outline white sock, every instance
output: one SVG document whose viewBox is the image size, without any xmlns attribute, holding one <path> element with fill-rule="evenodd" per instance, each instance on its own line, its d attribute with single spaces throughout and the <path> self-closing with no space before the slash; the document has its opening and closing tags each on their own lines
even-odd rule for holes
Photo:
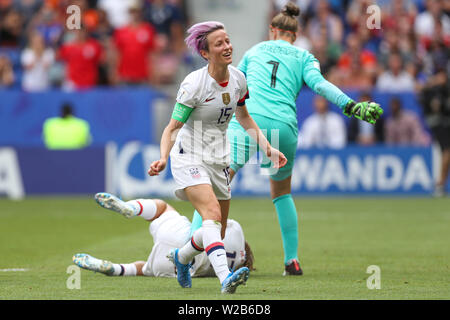
<svg viewBox="0 0 450 320">
<path fill-rule="evenodd" d="M 221 237 L 221 223 L 217 221 L 211 220 L 205 220 L 202 225 L 203 233 L 203 244 L 206 252 L 216 274 L 219 279 L 221 284 L 225 279 L 229 275 L 230 271 L 228 267 L 227 262 L 226 252 Z"/>
<path fill-rule="evenodd" d="M 146 220 L 150 221 L 151 220 L 155 217 L 157 210 L 156 202 L 151 199 L 137 199 L 135 200 L 127 201 L 126 204 L 130 205 L 134 208 L 135 215 L 140 216 Z"/>
<path fill-rule="evenodd" d="M 137 272 L 137 270 L 135 264 L 131 263 L 132 264 L 113 264 L 114 270 L 113 276 L 136 276 Z"/>
<path fill-rule="evenodd" d="M 191 240 L 186 243 L 183 247 L 179 249 L 178 254 L 178 259 L 182 264 L 186 264 L 190 262 L 196 255 L 204 251 L 203 244 L 203 233 L 202 228 L 200 228 L 196 230 L 191 238 Z"/>
</svg>

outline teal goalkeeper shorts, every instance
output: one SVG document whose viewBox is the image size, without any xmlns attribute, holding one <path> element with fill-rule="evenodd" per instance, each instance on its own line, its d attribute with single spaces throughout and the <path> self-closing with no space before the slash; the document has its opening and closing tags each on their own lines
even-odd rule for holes
<svg viewBox="0 0 450 320">
<path fill-rule="evenodd" d="M 293 129 L 293 127 L 286 123 L 256 114 L 250 114 L 273 147 L 279 149 L 285 156 L 287 160 L 287 164 L 283 167 L 279 169 L 275 169 L 269 159 L 263 154 L 262 159 L 258 157 L 251 158 L 259 149 L 256 143 L 241 126 L 238 121 L 234 118 L 230 121 L 227 133 L 230 144 L 231 160 L 231 169 L 236 172 L 243 167 L 246 163 L 254 165 L 259 164 L 261 168 L 269 168 L 269 174 L 271 179 L 277 181 L 283 180 L 291 176 L 293 168 L 296 153 L 298 137 L 298 131 Z"/>
</svg>

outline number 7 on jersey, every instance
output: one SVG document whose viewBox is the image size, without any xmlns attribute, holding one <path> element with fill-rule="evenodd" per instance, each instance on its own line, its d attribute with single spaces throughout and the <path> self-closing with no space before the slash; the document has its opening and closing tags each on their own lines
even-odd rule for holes
<svg viewBox="0 0 450 320">
<path fill-rule="evenodd" d="M 279 62 L 271 60 L 266 63 L 273 65 L 273 67 L 271 77 L 271 87 L 274 88 L 276 87 L 276 74 L 278 69 L 279 63 Z"/>
</svg>

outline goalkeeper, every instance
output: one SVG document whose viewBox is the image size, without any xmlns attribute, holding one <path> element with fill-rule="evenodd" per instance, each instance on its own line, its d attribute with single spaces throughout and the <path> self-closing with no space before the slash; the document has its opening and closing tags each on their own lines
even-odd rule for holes
<svg viewBox="0 0 450 320">
<path fill-rule="evenodd" d="M 281 231 L 284 253 L 284 275 L 301 275 L 303 272 L 300 266 L 298 255 L 298 221 L 296 207 L 291 195 L 291 176 L 296 152 L 298 135 L 296 100 L 304 82 L 315 92 L 340 107 L 343 113 L 349 117 L 353 116 L 361 120 L 374 124 L 383 112 L 379 105 L 373 102 L 355 102 L 335 86 L 323 78 L 318 60 L 306 50 L 293 46 L 298 28 L 298 22 L 296 18 L 300 12 L 299 8 L 292 3 L 288 3 L 279 14 L 274 17 L 270 26 L 270 40 L 257 44 L 246 52 L 238 67 L 246 76 L 250 94 L 246 102 L 249 113 L 266 135 L 271 144 L 279 142 L 279 149 L 287 158 L 287 164 L 282 168 L 270 173 L 271 196 L 277 213 Z M 231 178 L 250 158 L 257 150 L 256 144 L 233 117 L 228 129 L 228 136 L 230 141 L 232 162 L 230 173 Z M 195 211 L 191 230 L 198 228 L 201 223 L 201 217 Z M 262 167 L 270 168 L 270 160 L 264 159 Z M 278 137 L 271 138 L 274 132 L 278 132 Z"/>
</svg>

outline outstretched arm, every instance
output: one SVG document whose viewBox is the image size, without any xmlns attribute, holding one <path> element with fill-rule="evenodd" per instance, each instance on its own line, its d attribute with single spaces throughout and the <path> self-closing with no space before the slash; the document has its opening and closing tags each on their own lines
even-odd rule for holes
<svg viewBox="0 0 450 320">
<path fill-rule="evenodd" d="M 354 116 L 359 119 L 375 125 L 377 119 L 383 114 L 383 110 L 380 105 L 374 102 L 355 102 L 337 87 L 325 79 L 320 72 L 317 60 L 311 56 L 304 69 L 303 75 L 305 83 L 315 92 L 340 107 L 344 114 L 349 117 Z"/>
</svg>

